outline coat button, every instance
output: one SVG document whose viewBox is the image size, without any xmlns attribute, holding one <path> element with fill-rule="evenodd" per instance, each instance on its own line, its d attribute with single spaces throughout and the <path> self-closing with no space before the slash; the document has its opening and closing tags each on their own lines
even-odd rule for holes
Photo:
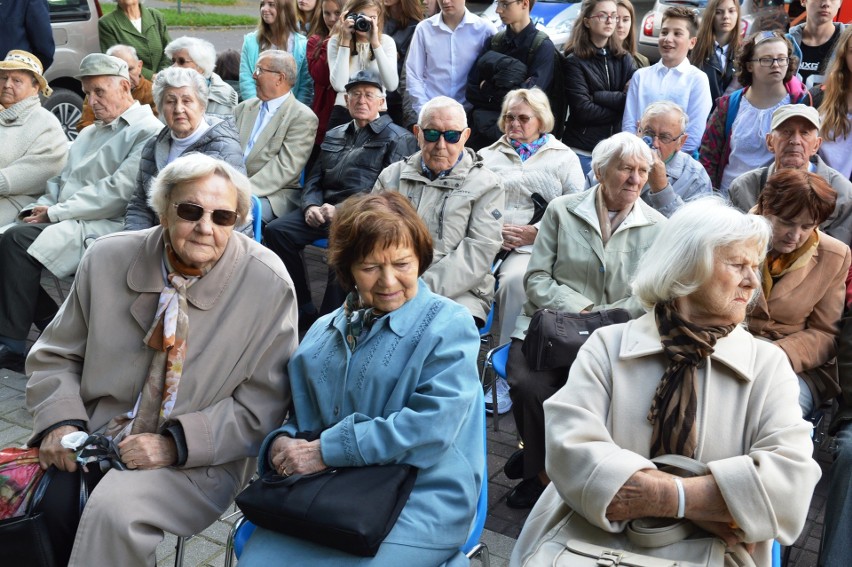
<svg viewBox="0 0 852 567">
<path fill-rule="evenodd" d="M 599 268 L 599 272 L 603 273 L 605 272 L 605 268 L 606 267 L 602 266 L 600 267 Z"/>
<path fill-rule="evenodd" d="M 335 406 L 333 412 L 334 416 L 338 416 L 340 412 L 340 410 L 339 406 Z"/>
</svg>

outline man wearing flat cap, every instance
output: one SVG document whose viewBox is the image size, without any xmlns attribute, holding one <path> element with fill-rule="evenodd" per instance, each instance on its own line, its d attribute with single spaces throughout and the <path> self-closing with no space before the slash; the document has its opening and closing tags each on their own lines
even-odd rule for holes
<svg viewBox="0 0 852 567">
<path fill-rule="evenodd" d="M 68 148 L 64 132 L 57 118 L 41 106 L 39 92 L 49 97 L 51 91 L 43 76 L 42 65 L 36 56 L 26 51 L 11 50 L 0 64 L 0 139 L 15 142 L 0 144 L 0 228 L 14 221 L 20 210 L 44 194 L 47 180 L 60 172 L 66 161 Z"/>
<path fill-rule="evenodd" d="M 70 149 L 68 160 L 61 173 L 47 181 L 44 195 L 21 211 L 15 222 L 0 229 L 0 366 L 19 371 L 23 368 L 25 342 L 32 323 L 48 324 L 58 307 L 39 285 L 43 268 L 62 278 L 74 274 L 88 239 L 122 230 L 124 213 L 135 184 L 142 149 L 146 141 L 158 133 L 163 125 L 153 115 L 150 107 L 141 105 L 132 98 L 127 64 L 122 59 L 102 54 L 91 54 L 82 59 L 79 76 L 95 116 L 95 124 L 81 133 Z"/>
<path fill-rule="evenodd" d="M 322 144 L 320 155 L 309 173 L 302 191 L 300 209 L 292 211 L 269 223 L 264 230 L 265 244 L 280 256 L 293 280 L 299 305 L 300 328 L 306 328 L 316 319 L 318 312 L 312 301 L 301 255 L 305 246 L 318 239 L 327 238 L 329 225 L 334 217 L 336 206 L 351 195 L 370 191 L 380 172 L 389 165 L 417 151 L 417 142 L 410 132 L 394 124 L 389 116 L 378 114 L 385 100 L 384 88 L 377 73 L 364 70 L 358 72 L 346 85 L 345 101 L 353 121 L 328 131 Z M 340 306 L 345 296 L 331 276 L 321 312 L 328 312 Z"/>
<path fill-rule="evenodd" d="M 771 131 L 766 137 L 767 148 L 776 157 L 771 165 L 744 173 L 733 180 L 729 188 L 729 196 L 733 205 L 746 213 L 756 205 L 759 195 L 769 176 L 779 169 L 800 169 L 822 176 L 837 191 L 837 199 L 834 211 L 820 227 L 823 231 L 848 245 L 852 242 L 852 183 L 837 171 L 827 165 L 817 154 L 822 140 L 819 135 L 820 121 L 818 109 L 800 104 L 782 105 L 772 114 Z"/>
</svg>

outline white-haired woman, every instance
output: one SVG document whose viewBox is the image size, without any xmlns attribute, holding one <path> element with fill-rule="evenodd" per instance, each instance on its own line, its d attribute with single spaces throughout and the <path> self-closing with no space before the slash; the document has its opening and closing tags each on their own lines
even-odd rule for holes
<svg viewBox="0 0 852 567">
<path fill-rule="evenodd" d="M 654 160 L 650 148 L 634 134 L 619 133 L 598 143 L 592 154 L 592 167 L 601 182 L 586 192 L 558 197 L 551 202 L 542 219 L 524 280 L 527 300 L 512 335 L 507 371 L 514 417 L 525 448 L 507 461 L 506 473 L 509 478 L 524 478 L 506 497 L 509 507 L 527 508 L 533 505 L 549 481 L 545 472 L 543 403 L 566 382 L 566 369 L 531 371 L 521 350 L 530 319 L 537 309 L 546 308 L 574 313 L 624 307 L 635 317 L 644 312 L 640 302 L 632 295 L 629 284 L 639 264 L 640 258 L 657 237 L 665 218 L 638 198 Z"/>
<path fill-rule="evenodd" d="M 178 158 L 158 175 L 150 199 L 162 226 L 145 231 L 121 232 L 91 244 L 76 275 L 74 288 L 60 312 L 29 353 L 27 406 L 35 422 L 29 445 L 40 447 L 41 466 L 57 468 L 41 508 L 49 522 L 57 565 L 151 567 L 164 531 L 180 535 L 198 533 L 218 518 L 252 474 L 253 462 L 265 433 L 280 424 L 290 400 L 285 375 L 286 364 L 297 343 L 295 301 L 292 284 L 282 263 L 273 253 L 233 229 L 235 224 L 250 220 L 251 185 L 247 178 L 225 163 L 198 153 Z M 90 468 L 82 475 L 92 489 L 78 528 L 76 521 L 80 482 L 73 453 L 60 444 L 61 437 L 76 430 L 113 436 L 126 470 Z"/>
<path fill-rule="evenodd" d="M 535 217 L 541 218 L 547 203 L 559 196 L 582 191 L 584 186 L 582 169 L 575 153 L 550 133 L 554 126 L 554 119 L 547 95 L 540 88 L 512 90 L 504 97 L 498 126 L 503 135 L 494 143 L 480 151 L 484 165 L 501 177 L 505 191 L 505 205 L 503 220 L 501 261 L 496 276 L 499 283 L 495 297 L 498 309 L 500 344 L 508 342 L 525 299 L 523 281 L 540 222 L 532 222 Z M 505 380 L 498 381 L 498 409 L 502 414 L 511 404 Z M 486 395 L 487 408 L 492 398 Z"/>
<path fill-rule="evenodd" d="M 206 112 L 221 117 L 233 116 L 238 100 L 238 93 L 218 75 L 214 71 L 216 60 L 216 51 L 214 45 L 208 41 L 192 37 L 181 37 L 170 42 L 165 48 L 165 54 L 172 61 L 172 66 L 190 68 L 198 72 L 208 81 L 208 100 Z"/>
<path fill-rule="evenodd" d="M 547 466 L 552 482 L 530 515 L 513 552 L 512 565 L 531 557 L 544 534 L 572 511 L 603 531 L 611 532 L 617 548 L 629 519 L 684 517 L 721 541 L 747 565 L 770 566 L 772 539 L 791 545 L 804 525 L 813 488 L 820 477 L 820 468 L 811 457 L 810 426 L 802 420 L 797 379 L 784 353 L 767 342 L 754 338 L 740 325 L 760 285 L 758 270 L 772 233 L 765 219 L 739 212 L 710 197 L 687 204 L 672 216 L 640 263 L 633 286 L 635 295 L 652 311 L 631 322 L 598 329 L 582 347 L 570 371 L 568 383 L 545 403 Z M 681 480 L 659 469 L 650 459 L 663 454 L 686 455 L 709 466 L 709 473 Z M 638 553 L 672 559 L 682 557 L 682 546 L 697 545 L 693 539 L 658 548 L 634 548 Z M 570 536 L 570 528 L 556 535 L 557 541 Z"/>
<path fill-rule="evenodd" d="M 154 101 L 166 125 L 155 138 L 149 140 L 143 148 L 135 192 L 128 204 L 125 220 L 125 230 L 139 230 L 160 224 L 156 214 L 149 204 L 149 196 L 153 180 L 164 167 L 182 155 L 195 152 L 205 154 L 224 161 L 244 174 L 243 155 L 238 133 L 230 120 L 224 120 L 215 116 L 205 116 L 209 91 L 207 83 L 199 73 L 185 68 L 171 67 L 157 74 L 153 89 Z"/>
</svg>

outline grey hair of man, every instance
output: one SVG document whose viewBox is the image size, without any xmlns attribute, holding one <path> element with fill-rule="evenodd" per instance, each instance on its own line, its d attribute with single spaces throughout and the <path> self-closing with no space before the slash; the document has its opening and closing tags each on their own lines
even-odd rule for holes
<svg viewBox="0 0 852 567">
<path fill-rule="evenodd" d="M 603 179 L 603 172 L 612 167 L 618 167 L 620 163 L 628 159 L 637 158 L 645 161 L 649 169 L 653 166 L 654 158 L 652 151 L 645 142 L 634 134 L 621 132 L 599 142 L 593 149 L 591 164 L 592 169 L 599 180 Z"/>
<path fill-rule="evenodd" d="M 710 280 L 714 272 L 715 255 L 720 248 L 739 244 L 752 247 L 758 252 L 758 261 L 763 262 L 772 233 L 771 225 L 763 216 L 744 213 L 728 204 L 721 197 L 704 197 L 685 204 L 663 225 L 659 235 L 643 256 L 631 285 L 634 293 L 648 309 L 658 303 L 667 302 L 690 295 Z M 756 288 L 752 301 L 757 293 Z"/>
<path fill-rule="evenodd" d="M 106 54 L 112 56 L 127 60 L 128 59 L 135 63 L 139 61 L 138 53 L 133 46 L 122 44 L 117 44 L 107 49 Z"/>
<path fill-rule="evenodd" d="M 174 88 L 191 87 L 199 104 L 206 110 L 209 94 L 209 88 L 206 80 L 198 73 L 194 70 L 189 68 L 173 67 L 169 67 L 157 73 L 153 86 L 153 96 L 155 105 L 159 109 L 164 108 L 164 100 L 168 89 Z"/>
<path fill-rule="evenodd" d="M 671 101 L 659 101 L 651 103 L 647 106 L 641 118 L 640 123 L 650 119 L 662 116 L 666 116 L 672 113 L 677 113 L 680 123 L 681 132 L 685 132 L 689 121 L 688 116 L 681 106 Z"/>
<path fill-rule="evenodd" d="M 258 62 L 263 60 L 269 69 L 282 74 L 287 82 L 291 87 L 296 84 L 297 76 L 297 71 L 294 57 L 289 52 L 280 50 L 265 50 L 259 55 Z"/>
<path fill-rule="evenodd" d="M 202 69 L 202 73 L 207 80 L 211 77 L 215 67 L 216 55 L 216 51 L 215 47 L 211 42 L 198 38 L 185 36 L 175 39 L 166 46 L 164 51 L 166 56 L 171 60 L 177 51 L 186 50 L 190 57 L 197 66 Z"/>
<path fill-rule="evenodd" d="M 171 203 L 171 196 L 176 187 L 186 183 L 203 179 L 212 175 L 216 175 L 226 180 L 235 188 L 237 195 L 237 210 L 238 218 L 236 226 L 243 225 L 252 221 L 251 184 L 247 177 L 225 162 L 203 154 L 193 152 L 181 156 L 161 170 L 153 182 L 149 199 L 149 205 L 160 218 L 164 217 Z"/>
<path fill-rule="evenodd" d="M 450 109 L 456 116 L 462 128 L 468 128 L 467 117 L 464 107 L 456 100 L 446 96 L 437 96 L 424 104 L 420 111 L 418 119 L 418 125 L 421 129 L 426 127 L 434 113 L 439 110 Z"/>
</svg>

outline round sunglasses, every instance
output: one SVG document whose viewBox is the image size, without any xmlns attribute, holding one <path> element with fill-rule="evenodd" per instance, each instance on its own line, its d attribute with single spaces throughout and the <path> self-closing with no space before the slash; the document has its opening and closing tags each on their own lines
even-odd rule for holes
<svg viewBox="0 0 852 567">
<path fill-rule="evenodd" d="M 238 215 L 236 211 L 221 209 L 211 210 L 207 210 L 199 205 L 191 203 L 176 203 L 172 205 L 176 208 L 177 216 L 185 221 L 195 222 L 199 221 L 203 216 L 205 212 L 210 212 L 212 222 L 217 225 L 222 226 L 232 226 L 236 223 Z"/>
</svg>

